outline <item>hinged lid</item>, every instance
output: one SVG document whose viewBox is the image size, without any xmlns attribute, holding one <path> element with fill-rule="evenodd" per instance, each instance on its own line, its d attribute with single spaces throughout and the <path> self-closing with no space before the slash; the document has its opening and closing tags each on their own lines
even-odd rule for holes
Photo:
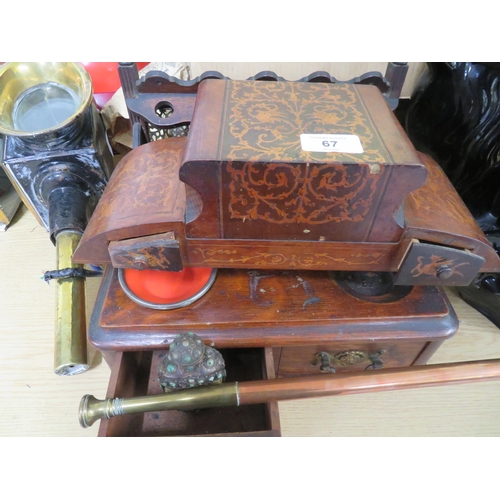
<svg viewBox="0 0 500 500">
<path fill-rule="evenodd" d="M 207 80 L 200 84 L 197 101 L 180 171 L 180 179 L 200 193 L 203 200 L 203 218 L 187 226 L 187 236 L 202 238 L 325 241 L 360 241 L 399 242 L 403 229 L 402 205 L 407 194 L 425 183 L 427 170 L 377 88 L 363 85 L 317 83 Z M 219 221 L 218 225 L 207 226 L 206 221 Z"/>
</svg>

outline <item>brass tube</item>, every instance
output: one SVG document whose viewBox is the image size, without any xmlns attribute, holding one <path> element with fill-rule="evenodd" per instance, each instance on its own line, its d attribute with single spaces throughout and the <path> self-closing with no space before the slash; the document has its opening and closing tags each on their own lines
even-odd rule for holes
<svg viewBox="0 0 500 500">
<path fill-rule="evenodd" d="M 85 291 L 85 280 L 81 278 L 67 278 L 57 280 L 55 326 L 55 339 L 54 368 L 56 375 L 68 376 L 84 372 L 89 368 L 87 361 L 86 316 Z M 84 267 L 80 264 L 73 264 L 72 257 L 81 238 L 81 233 L 73 231 L 63 231 L 57 234 L 56 239 L 57 269 Z"/>
<path fill-rule="evenodd" d="M 237 387 L 237 383 L 219 384 L 205 387 L 201 387 L 162 394 L 139 397 L 98 400 L 89 394 L 82 398 L 79 409 L 79 420 L 82 427 L 89 427 L 97 420 L 121 415 L 174 409 L 179 410 L 190 410 L 210 407 L 231 406 L 238 406 Z"/>
<path fill-rule="evenodd" d="M 131 398 L 98 400 L 87 394 L 81 401 L 79 411 L 79 422 L 84 427 L 89 427 L 97 420 L 126 414 L 173 409 L 177 410 L 198 409 L 219 406 L 236 406 L 248 404 L 256 404 L 274 401 L 396 390 L 472 382 L 480 382 L 492 380 L 500 380 L 500 359 L 496 360 L 464 362 L 363 372 L 328 375 L 321 375 L 253 381 L 187 389 L 171 393 Z"/>
</svg>

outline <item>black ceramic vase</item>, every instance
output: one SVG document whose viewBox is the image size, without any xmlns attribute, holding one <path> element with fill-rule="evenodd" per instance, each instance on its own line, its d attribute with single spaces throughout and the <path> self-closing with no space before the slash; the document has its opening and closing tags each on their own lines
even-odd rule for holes
<svg viewBox="0 0 500 500">
<path fill-rule="evenodd" d="M 482 228 L 486 233 L 497 232 L 500 228 L 500 63 L 428 63 L 427 69 L 416 88 L 411 100 L 406 119 L 406 131 L 417 149 L 430 155 L 439 163 Z"/>
<path fill-rule="evenodd" d="M 414 92 L 406 117 L 406 131 L 416 148 L 430 155 L 440 164 L 479 224 L 499 253 L 500 229 L 500 63 L 428 63 L 427 69 Z M 464 300 L 487 317 L 500 329 L 500 275 L 481 275 L 468 287 L 460 288 L 460 294 Z"/>
</svg>

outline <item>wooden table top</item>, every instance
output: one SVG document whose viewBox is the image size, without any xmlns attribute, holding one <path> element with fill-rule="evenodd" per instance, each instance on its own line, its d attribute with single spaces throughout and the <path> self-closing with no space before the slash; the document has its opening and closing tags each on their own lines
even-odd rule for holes
<svg viewBox="0 0 500 500">
<path fill-rule="evenodd" d="M 58 377 L 53 372 L 53 359 L 55 287 L 38 278 L 46 271 L 55 268 L 55 251 L 47 233 L 22 206 L 6 233 L 0 233 L 0 260 L 2 283 L 0 287 L 0 409 L 0 436 L 97 436 L 98 424 L 86 430 L 80 427 L 77 416 L 80 399 L 86 394 L 92 394 L 100 399 L 105 396 L 110 370 L 97 351 L 90 349 L 91 370 L 72 377 Z M 305 400 L 279 403 L 283 436 L 500 436 L 500 382 L 483 382 L 473 384 Z M 500 330 L 461 300 L 453 288 L 447 292 L 460 320 L 459 332 L 444 343 L 430 361 L 434 363 L 500 358 Z M 87 302 L 91 308 L 95 300 L 100 279 L 88 279 Z"/>
</svg>

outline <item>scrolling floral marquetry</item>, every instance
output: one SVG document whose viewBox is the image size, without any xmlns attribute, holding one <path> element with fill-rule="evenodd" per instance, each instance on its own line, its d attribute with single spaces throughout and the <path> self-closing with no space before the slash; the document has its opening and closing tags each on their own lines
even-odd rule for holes
<svg viewBox="0 0 500 500">
<path fill-rule="evenodd" d="M 260 220 L 275 224 L 295 223 L 313 225 L 335 222 L 362 222 L 374 206 L 380 187 L 387 181 L 384 165 L 393 161 L 371 120 L 361 93 L 353 85 L 305 84 L 290 85 L 286 82 L 271 82 L 261 86 L 250 82 L 226 82 L 225 103 L 228 112 L 220 140 L 220 158 L 228 161 L 223 172 L 223 183 L 229 187 L 229 199 L 222 195 L 230 221 L 226 226 L 230 235 L 234 234 L 234 220 L 250 221 Z M 300 140 L 301 134 L 326 134 L 353 134 L 361 139 L 363 150 L 361 154 L 338 153 L 334 155 L 303 150 Z M 326 230 L 324 235 L 314 233 L 303 239 L 331 238 Z"/>
<path fill-rule="evenodd" d="M 197 256 L 195 257 L 197 264 L 217 267 L 217 265 L 223 263 L 232 267 L 280 268 L 305 269 L 312 267 L 328 269 L 334 263 L 350 266 L 373 264 L 377 264 L 387 255 L 382 252 L 374 252 L 364 253 L 359 251 L 351 254 L 350 258 L 335 256 L 337 255 L 324 252 L 312 253 L 311 252 L 299 254 L 255 252 L 253 255 L 246 250 L 203 248 L 198 248 L 196 251 Z"/>
<path fill-rule="evenodd" d="M 399 241 L 403 231 L 402 222 L 395 217 L 407 193 L 424 184 L 427 173 L 418 156 L 406 139 L 379 91 L 375 87 L 344 84 L 206 80 L 201 82 L 187 146 L 179 176 L 182 182 L 199 192 L 203 200 L 205 217 L 194 221 L 185 227 L 188 238 L 221 238 L 226 240 L 337 241 L 365 241 L 394 242 Z M 207 226 L 206 221 L 218 220 L 219 225 Z"/>
<path fill-rule="evenodd" d="M 177 182 L 179 164 L 185 139 L 173 139 L 170 143 L 170 156 L 157 154 L 150 145 L 143 146 L 140 151 L 132 151 L 116 169 L 113 175 L 115 180 L 105 192 L 105 196 L 102 208 L 95 220 L 97 224 L 107 221 L 111 216 L 121 220 L 137 216 L 142 213 L 164 213 L 181 214 L 184 208 L 183 203 L 185 198 L 184 187 Z M 112 203 L 106 204 L 107 200 L 121 200 L 120 210 Z M 126 168 L 129 162 L 134 164 L 134 169 Z M 146 190 L 145 185 L 146 177 L 149 181 Z"/>
<path fill-rule="evenodd" d="M 313 83 L 268 82 L 264 85 L 255 85 L 255 82 L 232 81 L 226 83 L 226 106 L 230 109 L 221 138 L 221 157 L 230 161 L 240 160 L 247 161 L 297 161 L 312 162 L 325 161 L 325 153 L 302 151 L 299 140 L 300 134 L 354 134 L 360 137 L 364 152 L 360 155 L 344 153 L 335 155 L 335 162 L 344 163 L 391 163 L 391 158 L 372 121 L 363 98 L 356 85 Z"/>
<path fill-rule="evenodd" d="M 368 85 L 273 81 L 238 81 L 205 79 L 189 99 L 195 103 L 187 137 L 160 140 L 137 147 L 120 162 L 75 255 L 75 262 L 112 263 L 115 267 L 178 270 L 194 266 L 221 268 L 382 272 L 397 272 L 397 284 L 446 284 L 471 282 L 473 272 L 497 269 L 499 259 L 478 228 L 473 227 L 455 192 L 431 160 L 415 151 L 378 88 Z M 416 258 L 433 254 L 441 257 L 434 274 L 415 276 Z M 439 263 L 456 259 L 448 271 Z M 171 119 L 180 111 L 174 103 Z M 425 241 L 431 248 L 415 245 Z"/>
<path fill-rule="evenodd" d="M 460 223 L 462 223 L 470 219 L 471 215 L 468 209 L 461 199 L 457 197 L 448 178 L 439 165 L 435 163 L 428 165 L 428 181 L 424 189 L 417 190 L 409 195 L 407 203 L 411 206 L 417 216 L 424 217 L 424 214 L 433 215 L 439 208 L 440 204 L 446 204 L 448 210 L 446 216 Z"/>
<path fill-rule="evenodd" d="M 351 165 L 310 165 L 300 166 L 283 163 L 274 163 L 266 164 L 261 168 L 256 168 L 252 162 L 234 163 L 226 165 L 231 180 L 229 184 L 230 198 L 228 210 L 232 219 L 261 219 L 278 224 L 293 223 L 320 224 L 331 221 L 347 221 L 358 222 L 363 220 L 372 206 L 380 175 L 370 173 L 369 169 L 364 169 Z M 383 167 L 379 167 L 379 174 Z"/>
<path fill-rule="evenodd" d="M 173 138 L 169 140 L 168 154 L 165 154 L 161 141 L 152 142 L 135 149 L 123 158 L 117 166 L 103 195 L 102 200 L 89 228 L 82 239 L 83 243 L 91 246 L 94 250 L 91 262 L 102 262 L 110 257 L 109 242 L 117 242 L 128 239 L 131 244 L 131 238 L 182 230 L 179 225 L 184 223 L 186 199 L 186 187 L 177 180 L 185 138 Z M 75 260 L 82 257 L 82 244 L 75 253 Z M 144 232 L 143 224 L 146 220 L 148 229 Z M 135 261 L 131 256 L 128 261 Z M 100 252 L 94 253 L 97 248 Z"/>
</svg>

